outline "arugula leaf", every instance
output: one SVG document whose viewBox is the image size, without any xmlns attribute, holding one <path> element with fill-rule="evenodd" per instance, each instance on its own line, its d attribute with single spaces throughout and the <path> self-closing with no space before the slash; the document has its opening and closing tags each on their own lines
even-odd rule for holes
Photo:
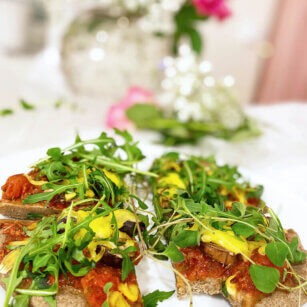
<svg viewBox="0 0 307 307">
<path fill-rule="evenodd" d="M 186 230 L 182 230 L 177 236 L 173 238 L 174 243 L 178 246 L 182 248 L 189 247 L 191 247 L 199 245 L 200 239 L 200 232 L 196 231 Z"/>
<path fill-rule="evenodd" d="M 73 185 L 61 186 L 60 186 L 52 191 L 29 195 L 24 199 L 23 198 L 23 203 L 26 204 L 31 204 L 43 201 L 46 201 L 46 204 L 48 204 L 54 196 L 63 192 L 68 189 L 72 188 L 76 188 L 83 185 L 84 184 L 71 184 Z"/>
<path fill-rule="evenodd" d="M 142 297 L 143 299 L 144 307 L 156 307 L 158 304 L 158 302 L 161 302 L 169 298 L 173 295 L 175 291 L 164 292 L 164 291 L 157 290 L 153 292 L 146 295 Z"/>
<path fill-rule="evenodd" d="M 25 100 L 21 99 L 19 101 L 22 107 L 26 110 L 31 110 L 35 109 L 34 105 L 32 105 L 26 102 Z"/>
<path fill-rule="evenodd" d="M 174 263 L 180 262 L 184 260 L 185 258 L 182 252 L 179 250 L 174 242 L 170 242 L 168 246 L 164 252 L 162 254 L 170 258 L 170 260 Z"/>
<path fill-rule="evenodd" d="M 30 297 L 31 296 L 25 295 L 16 295 L 14 298 L 14 307 L 22 307 L 27 306 L 29 305 Z"/>
<path fill-rule="evenodd" d="M 49 261 L 52 256 L 50 253 L 45 253 L 47 254 L 41 254 L 36 256 L 33 261 L 33 266 L 32 271 L 33 273 L 38 272 L 39 268 L 44 267 L 48 264 Z"/>
<path fill-rule="evenodd" d="M 276 268 L 268 267 L 256 264 L 252 264 L 249 269 L 249 272 L 253 282 L 257 289 L 262 292 L 267 293 L 272 293 L 275 289 L 277 285 L 280 278 L 280 274 L 278 270 Z"/>
<path fill-rule="evenodd" d="M 129 256 L 129 253 L 135 251 L 137 251 L 137 248 L 134 246 L 130 246 L 124 250 L 118 249 L 120 248 L 114 249 L 112 249 L 111 252 L 113 254 L 121 254 L 123 259 L 122 264 L 122 274 L 121 278 L 123 282 L 126 279 L 130 272 L 135 272 L 134 267 Z"/>
<path fill-rule="evenodd" d="M 61 149 L 58 147 L 54 147 L 56 148 L 51 148 L 47 150 L 47 155 L 48 155 L 56 161 L 60 160 L 61 156 L 62 156 Z"/>
<path fill-rule="evenodd" d="M 268 243 L 265 249 L 265 252 L 268 257 L 273 264 L 279 267 L 281 267 L 284 265 L 285 261 L 286 258 L 289 252 L 288 248 L 287 247 L 284 243 L 280 242 L 272 242 Z"/>
</svg>

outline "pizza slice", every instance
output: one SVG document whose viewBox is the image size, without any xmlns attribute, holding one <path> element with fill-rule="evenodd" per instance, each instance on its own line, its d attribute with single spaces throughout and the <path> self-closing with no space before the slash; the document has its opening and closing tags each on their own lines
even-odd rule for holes
<svg viewBox="0 0 307 307">
<path fill-rule="evenodd" d="M 236 168 L 232 168 L 226 165 L 218 166 L 213 158 L 206 159 L 202 158 L 190 157 L 183 159 L 177 154 L 172 153 L 164 156 L 154 162 L 152 169 L 158 176 L 150 181 L 154 192 L 155 208 L 159 222 L 160 233 L 164 235 L 168 243 L 168 249 L 172 249 L 171 257 L 176 274 L 178 298 L 186 296 L 190 290 L 194 293 L 222 294 L 235 306 L 245 306 L 266 305 L 277 301 L 282 297 L 282 306 L 293 306 L 295 302 L 307 302 L 305 291 L 307 272 L 305 252 L 299 242 L 297 234 L 291 230 L 284 230 L 277 216 L 261 199 L 262 186 L 252 187 L 238 172 Z"/>
<path fill-rule="evenodd" d="M 108 306 L 113 307 L 144 306 L 133 267 L 140 261 L 140 255 L 138 245 L 133 236 L 136 222 L 134 214 L 128 210 L 122 209 L 111 209 L 105 210 L 96 207 L 94 211 L 78 210 L 80 211 L 64 210 L 59 217 L 53 216 L 45 217 L 37 222 L 32 221 L 0 220 L 0 262 L 0 271 L 3 278 L 2 285 L 7 290 L 4 305 L 8 307 L 10 303 L 17 306 L 53 306 L 56 302 L 57 306 Z"/>
<path fill-rule="evenodd" d="M 121 133 L 125 138 L 125 145 L 118 145 L 115 140 L 102 133 L 98 139 L 82 141 L 78 136 L 74 144 L 64 149 L 56 148 L 50 148 L 47 152 L 47 157 L 35 163 L 28 174 L 19 174 L 9 177 L 2 187 L 2 198 L 0 202 L 0 213 L 9 217 L 25 219 L 59 213 L 73 202 L 78 202 L 78 209 L 96 204 L 98 199 L 103 199 L 111 205 L 126 201 L 130 195 L 125 182 L 125 176 L 143 172 L 133 168 L 134 164 L 143 159 L 141 151 L 132 140 L 131 136 L 126 133 Z M 119 156 L 126 156 L 125 160 Z"/>
</svg>

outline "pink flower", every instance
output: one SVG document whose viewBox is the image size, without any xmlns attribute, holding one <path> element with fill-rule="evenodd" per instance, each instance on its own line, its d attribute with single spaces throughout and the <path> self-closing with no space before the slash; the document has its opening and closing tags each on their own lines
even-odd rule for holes
<svg viewBox="0 0 307 307">
<path fill-rule="evenodd" d="M 118 103 L 113 106 L 111 106 L 108 112 L 107 117 L 106 123 L 109 128 L 117 128 L 120 130 L 124 130 L 132 126 L 132 124 L 126 115 L 126 110 L 135 104 L 140 103 L 148 103 L 153 101 L 153 94 L 149 91 L 140 87 L 131 87 L 125 97 Z"/>
<path fill-rule="evenodd" d="M 208 16 L 215 16 L 221 20 L 225 19 L 231 15 L 231 11 L 226 5 L 226 0 L 191 0 L 196 9 L 198 13 L 198 14 Z"/>
</svg>

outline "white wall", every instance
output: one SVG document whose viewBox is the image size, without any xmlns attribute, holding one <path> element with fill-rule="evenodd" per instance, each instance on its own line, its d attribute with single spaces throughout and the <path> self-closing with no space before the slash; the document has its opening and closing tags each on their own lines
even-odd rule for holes
<svg viewBox="0 0 307 307">
<path fill-rule="evenodd" d="M 276 12 L 278 0 L 230 0 L 229 5 L 233 12 L 233 16 L 222 22 L 217 21 L 212 19 L 208 22 L 203 24 L 202 28 L 204 35 L 205 45 L 204 56 L 213 62 L 213 71 L 218 78 L 230 74 L 234 76 L 236 80 L 236 86 L 238 90 L 240 99 L 243 104 L 248 103 L 252 100 L 257 82 L 257 74 L 263 61 L 263 57 L 262 53 L 269 50 L 263 50 L 266 46 L 265 41 L 269 36 Z"/>
</svg>

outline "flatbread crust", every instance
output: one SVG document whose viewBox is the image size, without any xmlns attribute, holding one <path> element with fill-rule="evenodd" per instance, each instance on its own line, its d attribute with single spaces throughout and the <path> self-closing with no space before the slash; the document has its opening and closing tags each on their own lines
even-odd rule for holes
<svg viewBox="0 0 307 307">
<path fill-rule="evenodd" d="M 307 294 L 306 296 L 302 290 L 300 295 L 300 290 L 295 290 L 290 292 L 277 289 L 274 293 L 261 299 L 255 306 L 258 307 L 288 307 L 299 306 L 299 296 L 301 306 L 307 302 Z M 211 295 L 218 294 L 222 294 L 222 279 L 208 278 L 203 281 L 198 281 L 190 282 L 191 289 L 193 294 L 207 294 Z M 177 295 L 179 299 L 188 296 L 188 288 L 181 278 L 177 274 L 176 277 Z M 306 279 L 307 279 L 307 262 L 306 260 L 300 264 L 294 265 L 293 267 L 298 274 Z M 247 297 L 242 296 L 235 300 L 229 297 L 228 299 L 232 306 L 236 307 L 247 306 L 243 304 L 243 299 Z M 287 230 L 287 237 L 290 242 L 294 236 L 298 237 L 298 234 L 292 229 Z M 299 239 L 299 250 L 304 251 L 307 255 L 307 251 L 303 247 Z"/>
<path fill-rule="evenodd" d="M 203 293 L 211 295 L 218 294 L 220 294 L 222 290 L 222 279 L 208 278 L 204 280 L 189 282 L 193 294 L 203 294 Z M 182 279 L 182 278 L 177 275 L 176 274 L 176 279 L 177 295 L 179 299 L 186 297 L 188 294 L 188 288 L 187 286 Z"/>
<path fill-rule="evenodd" d="M 82 292 L 83 291 L 77 290 L 69 286 L 66 287 L 62 288 L 61 287 L 58 293 L 56 295 L 56 299 L 57 307 L 88 307 L 89 305 L 87 301 Z M 32 307 L 49 307 L 49 304 L 45 301 L 43 297 L 32 297 L 29 306 Z"/>
<path fill-rule="evenodd" d="M 61 210 L 50 207 L 48 207 L 43 204 L 37 203 L 39 204 L 23 204 L 21 200 L 11 201 L 4 200 L 0 200 L 0 214 L 13 218 L 20 219 L 27 219 L 29 214 L 31 213 L 35 213 L 41 215 L 46 216 L 54 214 L 57 214 L 61 212 Z"/>
</svg>

